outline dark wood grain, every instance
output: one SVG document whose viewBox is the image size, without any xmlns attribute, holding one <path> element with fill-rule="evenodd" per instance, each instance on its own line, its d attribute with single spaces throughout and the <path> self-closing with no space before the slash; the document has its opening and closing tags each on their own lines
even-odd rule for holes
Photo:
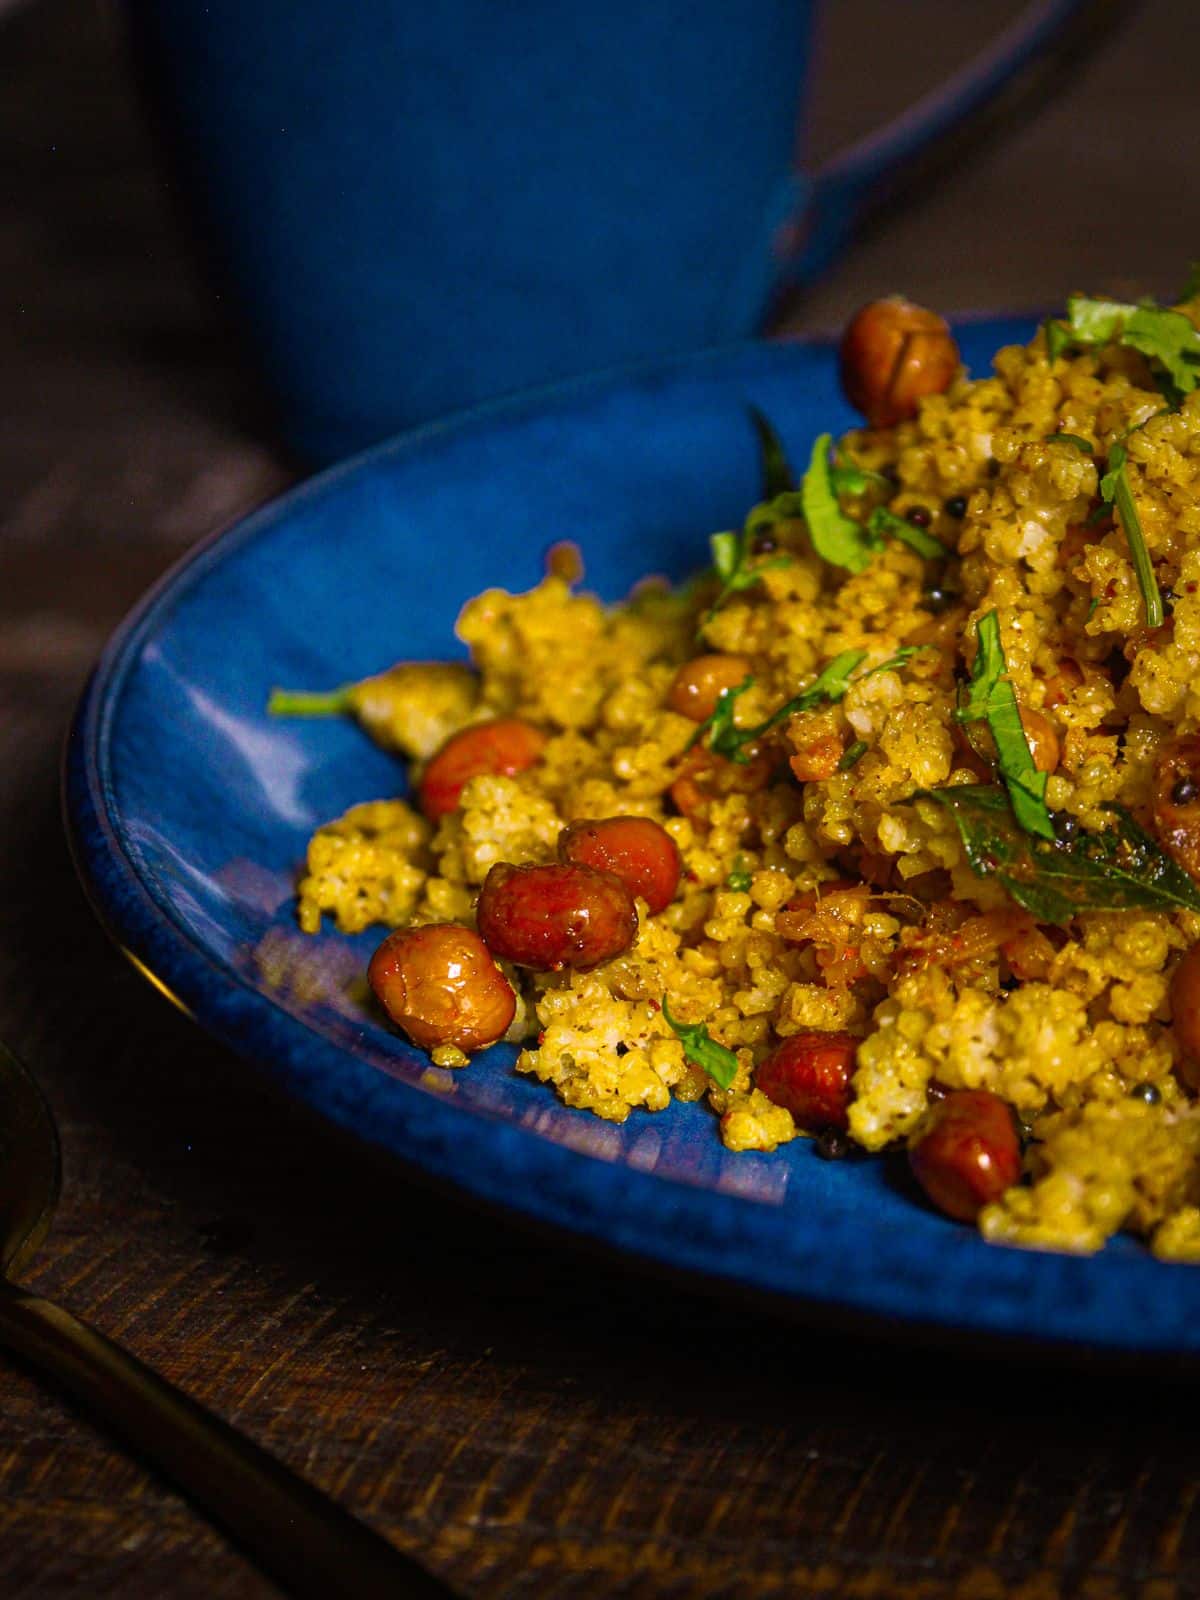
<svg viewBox="0 0 1200 1600">
<path fill-rule="evenodd" d="M 139 590 L 194 541 L 294 476 L 217 304 L 192 269 L 168 183 L 151 158 L 111 14 L 75 0 L 47 0 L 1 22 L 0 363 L 0 1032 L 38 1071 L 61 1122 L 66 1164 L 63 1209 L 31 1278 L 258 1439 L 463 1590 L 477 1597 L 855 1597 L 859 1600 L 1184 1600 L 1200 1592 L 1200 1471 L 1185 1417 L 1193 1392 L 1184 1376 L 1139 1368 L 1123 1376 L 910 1347 L 890 1328 L 844 1337 L 658 1281 L 524 1233 L 375 1163 L 276 1094 L 265 1077 L 207 1041 L 150 991 L 106 942 L 77 888 L 57 819 L 57 753 L 66 719 L 95 650 Z M 1167 289 L 1200 238 L 1193 89 L 1196 23 L 1188 0 L 1156 0 L 1052 108 L 861 245 L 835 280 L 788 310 L 789 327 L 821 327 L 870 294 L 899 285 L 944 307 L 1033 304 L 1085 283 Z M 28 1374 L 0 1362 L 0 1595 L 258 1600 L 273 1592 L 191 1509 Z M 955 0 L 845 0 L 835 13 L 816 137 L 830 144 L 939 73 L 969 37 Z M 975 15 L 993 24 L 1014 7 L 990 0 Z"/>
</svg>

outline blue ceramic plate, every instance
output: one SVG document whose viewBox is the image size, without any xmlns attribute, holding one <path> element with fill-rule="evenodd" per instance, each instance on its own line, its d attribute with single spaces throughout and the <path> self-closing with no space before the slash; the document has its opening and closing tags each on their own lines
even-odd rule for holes
<svg viewBox="0 0 1200 1600">
<path fill-rule="evenodd" d="M 263 710 L 271 685 L 331 686 L 403 659 L 460 655 L 452 627 L 462 599 L 490 584 L 524 589 L 539 578 L 545 546 L 567 535 L 583 545 L 590 585 L 614 599 L 649 570 L 681 576 L 705 560 L 707 533 L 739 522 L 758 485 L 749 403 L 765 410 L 798 460 L 817 432 L 851 425 L 827 346 L 750 346 L 556 389 L 412 434 L 324 475 L 200 548 L 145 599 L 110 643 L 78 713 L 67 756 L 67 809 L 78 861 L 96 904 L 121 945 L 208 1030 L 277 1074 L 290 1091 L 365 1140 L 472 1195 L 622 1252 L 828 1315 L 901 1319 L 912 1326 L 1133 1351 L 1200 1349 L 1200 1270 L 1159 1264 L 1127 1240 L 1088 1260 L 994 1248 L 920 1204 L 898 1161 L 822 1162 L 806 1140 L 772 1154 L 729 1155 L 720 1144 L 712 1115 L 699 1105 L 634 1115 L 620 1128 L 562 1107 L 546 1089 L 512 1072 L 513 1049 L 497 1046 L 460 1073 L 438 1071 L 346 994 L 375 941 L 301 937 L 291 920 L 294 874 L 312 828 L 354 802 L 395 792 L 401 771 L 349 722 L 269 720 Z M 998 344 L 1028 337 L 1028 325 L 989 321 L 962 330 L 967 363 L 981 372 Z"/>
</svg>

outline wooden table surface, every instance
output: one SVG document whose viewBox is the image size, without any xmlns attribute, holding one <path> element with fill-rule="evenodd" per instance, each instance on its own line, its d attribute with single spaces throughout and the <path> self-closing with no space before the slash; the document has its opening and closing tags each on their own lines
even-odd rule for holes
<svg viewBox="0 0 1200 1600">
<path fill-rule="evenodd" d="M 294 477 L 216 304 L 194 275 L 170 190 L 139 123 L 114 17 L 84 0 L 44 0 L 0 19 L 0 279 L 0 1032 L 38 1071 L 60 1119 L 65 1152 L 65 1198 L 30 1284 L 69 1303 L 472 1596 L 776 1597 L 1170 1600 L 1200 1593 L 1200 1465 L 1179 1380 L 1143 1367 L 1119 1376 L 910 1349 L 888 1328 L 852 1341 L 656 1282 L 478 1215 L 362 1158 L 171 1011 L 106 944 L 76 885 L 58 822 L 57 751 L 74 698 L 105 635 L 149 580 L 198 538 Z M 1078 286 L 1169 292 L 1200 245 L 1194 102 L 1198 28 L 1191 0 L 1152 0 L 1053 104 L 860 244 L 834 279 L 788 312 L 793 328 L 829 326 L 865 297 L 897 286 L 944 308 L 1042 306 Z M 30 1375 L 0 1360 L 0 1596 L 263 1597 L 276 1592 L 185 1503 Z M 1004 2 L 841 0 L 834 13 L 814 137 L 826 146 L 932 80 L 979 29 L 1012 13 Z"/>
</svg>

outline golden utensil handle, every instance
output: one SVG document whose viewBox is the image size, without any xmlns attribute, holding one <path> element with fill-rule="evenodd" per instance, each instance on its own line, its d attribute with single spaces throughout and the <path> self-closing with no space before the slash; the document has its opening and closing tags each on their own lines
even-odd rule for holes
<svg viewBox="0 0 1200 1600">
<path fill-rule="evenodd" d="M 276 1459 L 64 1308 L 0 1281 L 0 1343 L 55 1380 L 87 1409 L 97 1413 L 219 1523 L 255 1562 L 291 1595 L 319 1600 L 447 1600 L 452 1591 Z"/>
</svg>

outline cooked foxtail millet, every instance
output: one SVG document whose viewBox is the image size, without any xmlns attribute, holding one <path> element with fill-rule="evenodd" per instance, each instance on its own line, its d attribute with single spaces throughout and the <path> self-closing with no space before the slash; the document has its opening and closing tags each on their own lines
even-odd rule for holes
<svg viewBox="0 0 1200 1600">
<path fill-rule="evenodd" d="M 706 575 L 678 591 L 649 581 L 616 607 L 578 590 L 578 562 L 560 549 L 530 593 L 491 589 L 467 602 L 457 625 L 475 668 L 409 663 L 327 699 L 276 694 L 275 711 L 344 710 L 409 760 L 412 800 L 369 800 L 316 832 L 298 891 L 302 929 L 475 925 L 477 901 L 489 876 L 487 983 L 513 989 L 516 1068 L 547 1083 L 567 1104 L 612 1120 L 703 1100 L 730 1149 L 767 1151 L 809 1134 L 828 1156 L 906 1148 L 926 1194 L 995 1242 L 1088 1252 L 1128 1229 L 1164 1259 L 1200 1261 L 1200 296 L 1166 308 L 1077 297 L 1026 346 L 999 350 L 989 377 L 961 371 L 941 320 L 895 299 L 859 315 L 841 355 L 847 390 L 879 427 L 797 441 L 792 465 L 765 419 L 756 417 L 766 493 L 741 528 L 711 535 Z M 441 1066 L 468 1065 L 451 1023 L 431 1054 Z M 461 972 L 428 968 L 422 983 L 462 984 Z M 434 964 L 455 940 L 426 941 Z M 596 825 L 636 817 L 652 827 Z"/>
</svg>

